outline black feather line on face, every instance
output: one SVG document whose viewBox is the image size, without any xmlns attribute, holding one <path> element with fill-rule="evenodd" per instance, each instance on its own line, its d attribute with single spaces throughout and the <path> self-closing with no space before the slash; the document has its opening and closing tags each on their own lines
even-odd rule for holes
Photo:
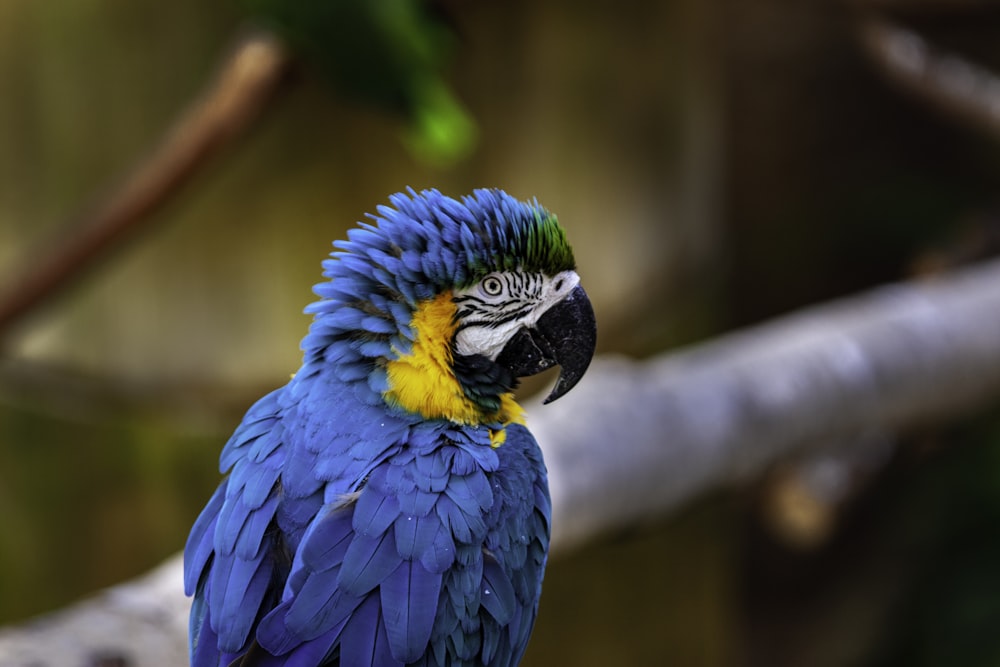
<svg viewBox="0 0 1000 667">
<path fill-rule="evenodd" d="M 493 317 L 481 323 L 484 325 L 491 328 L 499 328 L 499 326 L 515 320 L 523 319 L 532 312 L 536 304 L 532 303 L 524 304 L 515 310 L 504 313 L 496 313 L 501 317 Z"/>
<path fill-rule="evenodd" d="M 455 334 L 469 327 L 480 326 L 492 329 L 496 329 L 504 324 L 527 317 L 535 307 L 535 303 L 512 302 L 504 304 L 493 312 L 485 310 L 471 309 L 460 311 L 457 318 L 459 323 L 455 330 Z M 516 309 L 510 310 L 503 307 L 515 303 L 522 303 Z M 469 318 L 473 315 L 478 315 L 479 317 Z"/>
<path fill-rule="evenodd" d="M 542 296 L 545 281 L 542 275 L 537 273 L 505 272 L 500 275 L 506 286 L 509 298 L 499 303 L 492 303 L 474 294 L 466 294 L 454 297 L 453 301 L 458 306 L 455 318 L 458 325 L 456 332 L 472 326 L 482 326 L 490 328 L 497 328 L 503 324 L 523 318 L 535 307 Z"/>
</svg>

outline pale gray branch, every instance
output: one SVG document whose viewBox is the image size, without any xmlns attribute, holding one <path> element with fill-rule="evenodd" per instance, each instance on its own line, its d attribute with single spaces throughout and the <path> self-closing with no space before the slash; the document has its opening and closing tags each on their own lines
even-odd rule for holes
<svg viewBox="0 0 1000 667">
<path fill-rule="evenodd" d="M 581 384 L 566 397 L 549 406 L 530 405 L 531 426 L 545 450 L 553 498 L 555 543 L 559 548 L 575 546 L 605 531 L 672 510 L 700 493 L 754 477 L 777 460 L 803 448 L 899 429 L 973 409 L 1000 395 L 1000 261 L 934 279 L 884 287 L 862 295 L 816 307 L 694 347 L 641 362 L 600 358 Z"/>
<path fill-rule="evenodd" d="M 551 406 L 529 405 L 530 425 L 545 449 L 553 494 L 555 545 L 559 551 L 577 547 L 605 532 L 673 511 L 697 496 L 720 487 L 750 480 L 782 458 L 835 442 L 860 441 L 873 432 L 889 432 L 971 411 L 1000 396 L 1000 262 L 993 262 L 935 279 L 886 287 L 859 296 L 813 308 L 682 351 L 639 362 L 618 358 L 599 358 L 583 383 Z M 173 560 L 147 578 L 107 591 L 85 603 L 18 628 L 0 632 L 0 666 L 39 665 L 85 665 L 96 656 L 123 656 L 135 667 L 181 664 L 164 648 L 155 648 L 153 635 L 162 634 L 163 646 L 183 647 L 186 601 L 182 598 L 179 561 Z"/>
<path fill-rule="evenodd" d="M 181 580 L 181 558 L 177 556 L 144 576 L 108 589 L 87 600 L 16 627 L 0 629 L 0 667 L 181 667 L 187 664 L 187 618 L 190 602 L 183 594 Z"/>
</svg>

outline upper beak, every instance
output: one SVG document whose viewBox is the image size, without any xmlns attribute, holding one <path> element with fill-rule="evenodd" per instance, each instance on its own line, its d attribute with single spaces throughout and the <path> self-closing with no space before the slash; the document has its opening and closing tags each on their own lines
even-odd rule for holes
<svg viewBox="0 0 1000 667">
<path fill-rule="evenodd" d="M 533 375 L 558 365 L 561 370 L 555 386 L 542 403 L 549 403 L 561 397 L 576 385 L 587 369 L 593 356 L 596 344 L 596 321 L 590 301 L 582 287 L 577 286 L 564 299 L 553 306 L 540 317 L 534 327 L 522 329 L 510 339 L 497 358 L 497 363 L 508 369 L 517 377 Z"/>
</svg>

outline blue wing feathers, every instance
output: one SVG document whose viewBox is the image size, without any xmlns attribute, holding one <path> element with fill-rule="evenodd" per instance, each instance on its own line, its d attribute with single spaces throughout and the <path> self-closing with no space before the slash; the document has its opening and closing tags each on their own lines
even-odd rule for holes
<svg viewBox="0 0 1000 667">
<path fill-rule="evenodd" d="M 280 422 L 275 422 L 272 426 L 272 430 L 268 433 L 257 437 L 252 443 L 248 443 L 249 446 L 247 455 L 247 459 L 255 463 L 264 463 L 275 451 L 282 443 L 283 429 Z M 270 467 L 279 467 L 280 463 L 277 460 L 270 463 Z M 282 464 L 285 459 L 281 459 Z"/>
<path fill-rule="evenodd" d="M 454 501 L 459 507 L 466 508 L 468 512 L 484 511 L 492 507 L 494 500 L 491 485 L 482 470 L 465 475 L 454 475 L 449 481 L 445 491 L 446 495 Z"/>
<path fill-rule="evenodd" d="M 464 617 L 469 611 L 473 614 L 478 613 L 479 603 L 479 590 L 483 575 L 483 555 L 481 550 L 466 548 L 466 550 L 479 557 L 469 559 L 469 563 L 459 568 L 455 568 L 449 572 L 449 585 L 447 589 L 451 606 L 459 611 L 458 617 Z M 468 594 L 472 591 L 476 592 L 472 597 Z"/>
<path fill-rule="evenodd" d="M 480 652 L 483 664 L 490 664 L 494 658 L 501 650 L 501 646 L 504 636 L 502 632 L 488 631 L 483 633 L 482 644 L 480 648 Z"/>
<path fill-rule="evenodd" d="M 235 548 L 235 544 L 246 523 L 250 519 L 256 508 L 250 507 L 243 501 L 242 489 L 238 489 L 229 492 L 218 514 L 218 520 L 215 527 L 214 546 L 217 553 L 228 556 L 232 554 Z"/>
<path fill-rule="evenodd" d="M 284 634 L 280 635 L 280 641 L 285 643 L 271 644 L 265 626 L 270 617 L 266 617 L 262 623 L 258 633 L 258 641 L 263 648 L 281 658 L 274 663 L 288 667 L 301 667 L 326 664 L 326 660 L 332 652 L 343 631 L 348 619 L 342 621 L 311 641 L 302 641 L 291 635 Z"/>
<path fill-rule="evenodd" d="M 490 556 L 485 558 L 481 586 L 481 603 L 499 625 L 506 625 L 511 619 L 514 612 L 516 601 L 513 587 L 508 576 L 496 560 Z"/>
<path fill-rule="evenodd" d="M 433 523 L 434 533 L 428 544 L 419 555 L 420 562 L 429 572 L 443 572 L 455 563 L 455 555 L 456 547 L 451 534 L 439 520 Z"/>
<path fill-rule="evenodd" d="M 246 649 L 253 638 L 274 657 L 273 665 L 402 665 L 407 663 L 513 665 L 523 652 L 534 619 L 548 541 L 550 507 L 541 460 L 531 435 L 521 427 L 509 427 L 505 445 L 490 449 L 488 428 L 462 429 L 446 424 L 415 423 L 361 404 L 350 392 L 338 392 L 346 406 L 343 415 L 332 415 L 315 386 L 310 390 L 295 389 L 300 402 L 290 401 L 291 389 L 261 399 L 227 445 L 224 456 L 230 475 L 213 496 L 193 528 L 186 547 L 185 589 L 197 595 L 192 614 L 192 666 L 217 667 Z M 317 375 L 312 384 L 328 382 Z"/>
<path fill-rule="evenodd" d="M 376 493 L 373 488 L 365 492 L 361 493 L 355 505 L 352 520 L 353 529 L 360 534 L 368 536 L 380 534 L 386 531 L 394 523 L 401 513 L 398 501 L 395 496 Z"/>
<path fill-rule="evenodd" d="M 209 575 L 210 585 L 208 591 L 209 610 L 220 610 L 215 616 L 220 619 L 222 608 L 227 596 L 228 586 L 230 582 L 237 584 L 241 583 L 232 575 L 236 559 L 216 557 L 213 562 Z M 245 576 L 241 590 L 245 590 L 255 570 L 251 569 L 244 569 Z"/>
<path fill-rule="evenodd" d="M 322 492 L 317 492 L 304 498 L 292 498 L 282 497 L 275 514 L 275 520 L 284 537 L 287 547 L 294 553 L 308 525 L 317 517 L 325 503 Z"/>
<path fill-rule="evenodd" d="M 273 565 L 270 559 L 265 558 L 258 563 L 244 588 L 242 575 L 230 583 L 230 593 L 226 598 L 221 609 L 221 618 L 229 619 L 225 632 L 220 638 L 225 640 L 220 645 L 224 650 L 239 651 L 245 646 L 250 636 L 252 626 L 259 617 L 262 603 L 272 589 L 272 581 Z M 243 587 L 242 594 L 235 591 L 241 590 L 235 586 Z"/>
<path fill-rule="evenodd" d="M 468 475 L 480 469 L 479 463 L 475 457 L 465 450 L 456 448 L 451 453 L 451 473 L 454 475 Z"/>
<path fill-rule="evenodd" d="M 420 524 L 423 517 L 410 514 L 404 514 L 394 524 L 394 536 L 398 556 L 405 560 L 411 560 L 418 558 L 424 546 L 420 544 L 420 533 L 425 531 L 420 531 Z M 424 523 L 430 524 L 430 520 Z"/>
<path fill-rule="evenodd" d="M 304 498 L 317 492 L 323 485 L 322 481 L 314 474 L 313 469 L 317 460 L 317 455 L 307 451 L 295 451 L 295 456 L 290 456 L 285 468 L 281 473 L 281 482 L 284 493 L 293 498 Z"/>
<path fill-rule="evenodd" d="M 402 667 L 403 663 L 395 658 L 392 654 L 386 630 L 381 608 L 376 597 L 372 596 L 368 598 L 345 628 L 341 645 L 340 665 L 376 665 L 388 667 Z"/>
<path fill-rule="evenodd" d="M 352 433 L 348 434 L 339 433 L 334 430 L 333 424 L 325 425 L 312 423 L 313 429 L 302 449 L 316 455 L 326 455 L 330 451 L 336 451 L 340 454 L 335 457 L 328 457 L 324 460 L 318 457 L 315 462 L 317 466 L 327 465 L 344 467 L 344 457 L 348 454 L 356 436 Z M 327 479 L 331 478 L 324 475 L 317 475 Z"/>
<path fill-rule="evenodd" d="M 536 511 L 533 515 L 533 517 L 540 519 L 544 522 L 546 529 L 539 535 L 545 538 L 546 544 L 548 540 L 548 525 L 551 514 L 551 503 L 547 489 L 537 483 L 533 486 L 534 496 L 534 503 Z"/>
<path fill-rule="evenodd" d="M 191 640 L 190 653 L 190 661 L 192 666 L 200 667 L 205 666 L 218 667 L 220 660 L 218 641 L 218 636 L 212 628 L 210 623 L 208 606 L 203 598 L 196 598 L 192 606 L 190 621 L 190 636 Z"/>
<path fill-rule="evenodd" d="M 187 539 L 184 556 L 184 571 L 185 593 L 189 595 L 194 595 L 203 572 L 213 553 L 215 528 L 219 511 L 225 499 L 225 485 L 220 485 L 208 502 L 206 506 L 197 519 Z"/>
<path fill-rule="evenodd" d="M 425 456 L 416 457 L 414 461 L 417 473 L 416 480 L 418 487 L 425 491 L 440 493 L 446 488 L 451 474 L 451 464 L 454 457 L 454 448 L 441 448 Z"/>
<path fill-rule="evenodd" d="M 420 517 L 429 514 L 433 509 L 439 497 L 438 493 L 424 491 L 414 486 L 412 492 L 401 496 L 398 500 L 401 512 L 407 515 Z"/>
<path fill-rule="evenodd" d="M 438 573 L 444 572 L 455 561 L 455 544 L 451 534 L 443 524 L 439 516 L 432 511 L 422 516 L 405 515 L 395 522 L 395 533 L 398 551 L 403 558 L 410 560 L 417 559 L 427 571 Z"/>
<path fill-rule="evenodd" d="M 249 510 L 254 510 L 262 506 L 272 493 L 273 488 L 280 474 L 278 469 L 251 463 L 244 459 L 235 465 L 230 475 L 227 491 L 227 498 L 239 497 L 240 503 Z"/>
<path fill-rule="evenodd" d="M 299 593 L 292 601 L 284 620 L 285 627 L 289 637 L 294 637 L 296 643 L 313 640 L 324 635 L 329 629 L 340 626 L 348 621 L 365 598 L 348 594 L 336 587 L 337 567 L 333 570 L 310 577 Z"/>
<path fill-rule="evenodd" d="M 242 423 L 235 431 L 223 448 L 220 458 L 220 471 L 224 472 L 228 470 L 240 459 L 245 455 L 245 446 L 271 429 L 277 416 L 280 412 L 279 403 L 284 387 L 271 392 L 260 399 L 250 408 Z"/>
<path fill-rule="evenodd" d="M 380 585 L 380 600 L 383 613 L 387 620 L 387 635 L 394 656 L 402 662 L 415 662 L 425 651 L 430 637 L 440 596 L 442 577 L 441 573 L 429 573 L 419 562 L 403 561 Z"/>
<path fill-rule="evenodd" d="M 416 491 L 416 484 L 411 474 L 408 474 L 405 462 L 398 462 L 395 459 L 385 470 L 385 478 L 383 492 L 392 494 L 402 499 Z M 405 452 L 400 454 L 405 456 Z"/>
<path fill-rule="evenodd" d="M 308 571 L 324 571 L 341 564 L 354 536 L 351 527 L 351 514 L 344 509 L 329 508 L 322 518 L 318 519 L 304 540 L 299 551 L 299 562 L 296 569 L 304 568 Z"/>
<path fill-rule="evenodd" d="M 459 503 L 446 496 L 441 496 L 435 508 L 440 519 L 448 525 L 454 535 L 456 541 L 463 543 L 472 543 L 477 536 L 482 536 L 486 531 L 486 523 L 484 517 L 473 508 L 471 511 L 466 509 Z"/>
<path fill-rule="evenodd" d="M 339 587 L 345 592 L 356 595 L 362 595 L 371 591 L 390 573 L 398 566 L 400 559 L 396 547 L 393 531 L 386 531 L 383 535 L 376 537 L 356 535 L 350 544 L 345 555 L 338 583 Z"/>
<path fill-rule="evenodd" d="M 232 557 L 215 559 L 211 570 L 208 593 L 209 612 L 212 618 L 219 619 L 213 628 L 218 634 L 219 649 L 236 652 L 245 646 L 250 629 L 258 615 L 261 603 L 269 590 L 272 568 L 269 559 L 265 558 L 255 561 L 245 561 Z"/>
<path fill-rule="evenodd" d="M 260 507 L 255 511 L 251 512 L 239 533 L 238 538 L 233 546 L 233 552 L 239 558 L 250 560 L 258 558 L 265 541 L 265 535 L 272 523 L 278 503 L 278 494 L 272 494 L 270 498 Z"/>
<path fill-rule="evenodd" d="M 332 619 L 337 603 L 341 603 L 341 596 L 337 586 L 340 569 L 339 564 L 320 571 L 312 571 L 302 575 L 292 595 L 285 595 L 285 612 L 282 619 L 285 629 L 301 639 L 311 639 L 322 633 L 316 632 L 317 617 L 324 614 Z M 336 623 L 327 623 L 322 623 L 331 627 Z"/>
</svg>

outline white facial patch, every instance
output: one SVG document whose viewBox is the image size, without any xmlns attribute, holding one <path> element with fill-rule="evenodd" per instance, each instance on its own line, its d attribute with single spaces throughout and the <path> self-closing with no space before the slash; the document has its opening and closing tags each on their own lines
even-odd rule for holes
<svg viewBox="0 0 1000 667">
<path fill-rule="evenodd" d="M 490 273 L 474 285 L 455 293 L 454 300 L 457 306 L 458 327 L 454 339 L 455 352 L 460 355 L 480 354 L 494 361 L 511 338 L 520 329 L 533 327 L 544 313 L 561 301 L 579 284 L 579 277 L 575 271 L 564 271 L 553 276 L 516 271 Z"/>
</svg>

